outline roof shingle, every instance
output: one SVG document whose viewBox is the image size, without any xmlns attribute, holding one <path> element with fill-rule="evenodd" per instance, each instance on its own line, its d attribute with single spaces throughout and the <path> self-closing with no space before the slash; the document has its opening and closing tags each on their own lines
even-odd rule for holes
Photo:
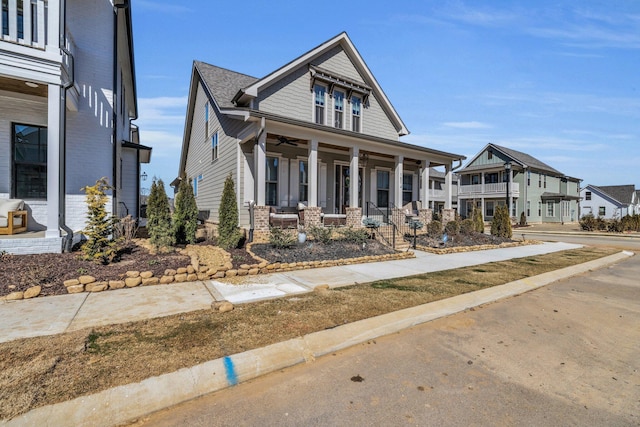
<svg viewBox="0 0 640 427">
<path fill-rule="evenodd" d="M 199 61 L 195 61 L 195 65 L 203 79 L 204 83 L 209 90 L 220 108 L 234 108 L 235 106 L 231 101 L 239 90 L 256 82 L 258 79 L 254 77 L 215 66 Z"/>
</svg>

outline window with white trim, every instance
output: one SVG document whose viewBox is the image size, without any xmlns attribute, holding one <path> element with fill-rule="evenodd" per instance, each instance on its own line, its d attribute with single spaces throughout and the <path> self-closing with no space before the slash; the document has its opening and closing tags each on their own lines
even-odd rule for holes
<svg viewBox="0 0 640 427">
<path fill-rule="evenodd" d="M 315 124 L 325 124 L 325 113 L 326 93 L 326 89 L 324 86 L 316 84 L 314 87 L 314 93 L 315 115 Z"/>
<path fill-rule="evenodd" d="M 350 129 L 354 132 L 361 132 L 361 98 L 356 96 L 352 96 L 351 101 L 352 115 L 351 119 L 352 123 L 352 129 Z"/>
<path fill-rule="evenodd" d="M 555 203 L 552 201 L 548 201 L 547 204 L 547 217 L 554 217 L 555 215 Z"/>
<path fill-rule="evenodd" d="M 389 171 L 385 171 L 379 170 L 377 173 L 377 207 L 389 207 L 389 197 L 390 179 L 390 175 Z"/>
<path fill-rule="evenodd" d="M 218 139 L 219 132 L 217 131 L 212 135 L 211 139 L 212 149 L 212 162 L 217 159 L 218 159 L 219 153 L 219 137 Z"/>
<path fill-rule="evenodd" d="M 266 171 L 265 187 L 266 206 L 278 206 L 278 173 L 279 157 L 266 157 Z"/>
<path fill-rule="evenodd" d="M 334 127 L 342 129 L 344 125 L 344 100 L 345 94 L 341 91 L 336 90 L 333 95 L 334 101 Z"/>
<path fill-rule="evenodd" d="M 198 195 L 198 190 L 199 184 L 203 179 L 203 175 L 201 174 L 199 175 L 193 179 L 192 178 L 192 183 L 193 187 L 194 197 L 197 197 Z"/>
<path fill-rule="evenodd" d="M 486 201 L 485 204 L 485 216 L 488 217 L 493 217 L 494 215 L 494 202 L 492 201 Z"/>
</svg>

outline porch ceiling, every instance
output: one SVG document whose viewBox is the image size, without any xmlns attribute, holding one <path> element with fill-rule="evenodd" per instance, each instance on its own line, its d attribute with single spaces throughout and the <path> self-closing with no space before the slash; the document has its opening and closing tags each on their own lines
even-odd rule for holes
<svg viewBox="0 0 640 427">
<path fill-rule="evenodd" d="M 45 97 L 47 96 L 47 84 L 38 84 L 38 87 L 33 88 L 25 84 L 25 81 L 6 77 L 0 76 L 0 88 L 3 90 L 36 96 Z"/>
</svg>

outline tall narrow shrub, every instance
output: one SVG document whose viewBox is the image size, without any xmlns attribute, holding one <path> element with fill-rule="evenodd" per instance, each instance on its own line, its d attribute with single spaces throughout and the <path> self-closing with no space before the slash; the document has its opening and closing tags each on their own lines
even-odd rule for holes
<svg viewBox="0 0 640 427">
<path fill-rule="evenodd" d="M 173 236 L 171 224 L 171 215 L 170 208 L 163 181 L 154 179 L 148 201 L 147 212 L 147 227 L 150 240 L 150 243 L 158 248 L 165 248 L 173 244 Z"/>
<path fill-rule="evenodd" d="M 192 187 L 189 183 L 185 176 L 180 181 L 178 193 L 175 197 L 175 210 L 172 218 L 173 222 L 173 227 L 175 242 L 179 244 L 194 243 L 196 239 L 198 209 Z"/>
<path fill-rule="evenodd" d="M 481 209 L 474 207 L 472 213 L 472 217 L 474 225 L 474 229 L 475 231 L 480 233 L 484 233 L 484 221 Z"/>
<path fill-rule="evenodd" d="M 242 236 L 238 228 L 238 224 L 239 216 L 233 179 L 230 173 L 225 180 L 219 211 L 218 243 L 221 248 L 228 249 L 236 248 Z"/>
<path fill-rule="evenodd" d="M 88 239 L 82 247 L 84 255 L 84 259 L 95 261 L 106 264 L 114 260 L 117 255 L 118 250 L 117 246 L 118 242 L 113 238 L 114 224 L 117 220 L 107 214 L 106 205 L 108 198 L 106 192 L 112 188 L 109 184 L 107 178 L 103 177 L 96 181 L 95 185 L 82 188 L 86 195 L 86 202 L 88 207 L 86 228 L 82 232 Z"/>
<path fill-rule="evenodd" d="M 511 221 L 509 215 L 508 208 L 505 206 L 497 206 L 494 212 L 494 216 L 491 225 L 491 234 L 498 237 L 508 238 L 512 238 L 512 232 Z"/>
</svg>

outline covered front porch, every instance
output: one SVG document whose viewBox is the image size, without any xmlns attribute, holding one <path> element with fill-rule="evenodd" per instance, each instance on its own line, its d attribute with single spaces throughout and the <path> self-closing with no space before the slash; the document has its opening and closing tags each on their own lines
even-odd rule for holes
<svg viewBox="0 0 640 427">
<path fill-rule="evenodd" d="M 426 225 L 431 219 L 430 202 L 435 192 L 430 183 L 430 167 L 444 168 L 444 184 L 441 190 L 444 201 L 444 217 L 453 219 L 452 199 L 454 194 L 452 174 L 453 163 L 461 157 L 424 148 L 363 135 L 354 136 L 352 132 L 323 132 L 262 120 L 260 126 L 244 138 L 240 146 L 244 161 L 244 172 L 241 179 L 244 206 L 254 203 L 253 217 L 241 226 L 248 226 L 258 233 L 268 231 L 273 224 L 273 214 L 298 215 L 298 224 L 306 227 L 343 225 L 362 228 L 362 219 L 373 211 L 383 211 L 400 222 L 408 215 L 421 218 Z"/>
</svg>

